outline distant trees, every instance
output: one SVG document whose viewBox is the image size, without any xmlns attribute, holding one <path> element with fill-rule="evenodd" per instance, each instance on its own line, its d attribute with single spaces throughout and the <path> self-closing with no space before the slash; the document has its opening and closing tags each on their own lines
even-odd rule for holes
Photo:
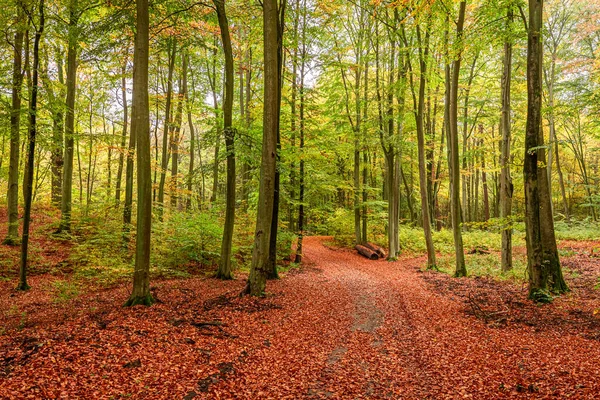
<svg viewBox="0 0 600 400">
<path fill-rule="evenodd" d="M 266 279 L 277 277 L 283 249 L 288 261 L 302 262 L 303 238 L 310 233 L 335 234 L 346 242 L 387 241 L 390 261 L 401 255 L 404 226 L 421 226 L 430 269 L 437 267 L 436 230 L 453 228 L 455 276 L 467 275 L 462 232 L 480 228 L 499 233 L 502 249 L 499 264 L 504 272 L 511 270 L 514 221 L 526 217 L 531 293 L 565 292 L 553 231 L 552 186 L 557 220 L 598 219 L 600 159 L 594 101 L 598 95 L 596 5 L 564 0 L 551 0 L 545 17 L 540 0 L 527 6 L 511 0 L 407 2 L 357 0 L 320 2 L 269 0 L 252 9 L 238 0 L 213 0 L 210 4 L 160 0 L 150 23 L 147 3 L 135 3 L 141 19 L 134 22 L 131 3 L 97 3 L 69 0 L 48 4 L 47 29 L 38 47 L 37 136 L 35 151 L 24 157 L 32 130 L 20 122 L 34 96 L 34 35 L 38 4 L 10 0 L 10 15 L 1 17 L 9 34 L 0 46 L 6 78 L 0 81 L 0 114 L 7 122 L 0 126 L 0 177 L 7 180 L 8 245 L 19 243 L 19 185 L 26 201 L 47 200 L 61 212 L 57 231 L 77 238 L 80 224 L 90 218 L 118 218 L 124 240 L 119 250 L 130 257 L 129 240 L 137 242 L 135 302 L 148 303 L 149 226 L 166 231 L 185 213 L 201 213 L 215 222 L 216 250 L 183 246 L 197 263 L 213 260 L 217 277 L 231 279 L 235 262 L 248 263 L 249 221 L 256 222 L 248 293 L 262 295 Z M 135 41 L 134 92 L 131 97 L 131 44 Z M 516 51 L 529 34 L 531 55 Z M 523 167 L 524 175 L 514 175 L 514 169 Z M 528 63 L 528 84 L 522 79 Z M 527 136 L 513 134 L 526 129 Z"/>
</svg>

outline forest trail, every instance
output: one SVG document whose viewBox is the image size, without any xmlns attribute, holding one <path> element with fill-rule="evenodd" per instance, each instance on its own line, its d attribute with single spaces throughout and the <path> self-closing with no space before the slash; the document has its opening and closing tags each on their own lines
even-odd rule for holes
<svg viewBox="0 0 600 400">
<path fill-rule="evenodd" d="M 420 271 L 424 258 L 402 258 L 396 262 L 366 260 L 351 250 L 330 248 L 328 238 L 306 237 L 305 242 L 305 262 L 302 269 L 292 269 L 279 280 L 268 282 L 266 298 L 237 297 L 246 277 L 231 281 L 200 278 L 153 281 L 153 295 L 160 301 L 152 307 L 121 308 L 130 284 L 107 289 L 96 289 L 66 302 L 57 300 L 52 276 L 33 276 L 31 292 L 15 293 L 11 282 L 0 282 L 0 327 L 0 399 L 44 398 L 105 399 L 126 397 L 137 399 L 348 399 L 531 398 L 596 398 L 600 390 L 600 325 L 596 316 L 581 311 L 581 299 L 568 296 L 557 300 L 551 308 L 541 308 L 527 302 L 519 288 L 495 292 L 496 288 L 515 287 L 486 279 L 454 279 L 444 274 Z M 474 316 L 466 299 L 483 294 L 512 298 L 511 314 L 487 321 Z"/>
</svg>

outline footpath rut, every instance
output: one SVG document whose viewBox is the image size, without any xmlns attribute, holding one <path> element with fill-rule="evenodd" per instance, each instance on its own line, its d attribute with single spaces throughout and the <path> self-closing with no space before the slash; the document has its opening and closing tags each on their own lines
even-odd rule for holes
<svg viewBox="0 0 600 400">
<path fill-rule="evenodd" d="M 592 365 L 600 360 L 600 347 L 597 342 L 574 337 L 564 338 L 560 331 L 538 333 L 526 326 L 509 329 L 493 328 L 466 314 L 464 301 L 435 291 L 426 282 L 420 269 L 425 262 L 423 258 L 404 259 L 394 262 L 367 260 L 348 250 L 325 248 L 322 238 L 305 238 L 305 263 L 319 271 L 300 274 L 304 279 L 315 279 L 318 284 L 310 295 L 320 298 L 329 305 L 332 315 L 345 315 L 337 325 L 337 336 L 329 339 L 327 357 L 316 362 L 321 364 L 319 372 L 309 384 L 304 398 L 366 399 L 481 398 L 534 398 L 571 396 L 577 398 L 595 398 L 600 386 L 578 385 L 577 378 L 584 375 L 589 383 L 590 374 L 597 376 L 592 381 L 600 382 L 600 372 Z M 570 360 L 570 353 L 588 351 L 590 363 L 587 367 Z M 288 285 L 300 284 L 291 277 Z M 326 300 L 333 293 L 338 293 L 334 298 Z"/>
</svg>

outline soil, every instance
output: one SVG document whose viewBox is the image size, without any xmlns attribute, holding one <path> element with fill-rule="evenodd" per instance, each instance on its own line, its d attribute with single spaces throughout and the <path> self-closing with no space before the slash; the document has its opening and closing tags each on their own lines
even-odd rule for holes
<svg viewBox="0 0 600 400">
<path fill-rule="evenodd" d="M 598 247 L 595 243 L 562 243 L 573 253 L 562 262 L 572 272 L 566 278 L 573 291 L 548 305 L 539 306 L 526 299 L 526 288 L 490 279 L 455 279 L 440 273 L 422 272 L 425 258 L 402 258 L 395 262 L 367 260 L 352 250 L 327 248 L 322 244 L 329 238 L 307 237 L 304 242 L 305 260 L 303 268 L 289 271 L 278 281 L 269 281 L 266 298 L 237 297 L 245 283 L 245 275 L 228 282 L 200 278 L 152 281 L 153 294 L 159 301 L 152 307 L 121 308 L 131 287 L 129 283 L 103 290 L 94 289 L 66 302 L 57 301 L 50 283 L 55 277 L 42 274 L 31 277 L 32 290 L 25 293 L 13 291 L 15 282 L 0 282 L 0 399 L 46 398 L 104 399 L 128 397 L 138 399 L 344 399 L 565 398 L 594 399 L 600 392 L 600 297 L 595 287 L 600 271 L 595 254 L 588 249 Z"/>
</svg>

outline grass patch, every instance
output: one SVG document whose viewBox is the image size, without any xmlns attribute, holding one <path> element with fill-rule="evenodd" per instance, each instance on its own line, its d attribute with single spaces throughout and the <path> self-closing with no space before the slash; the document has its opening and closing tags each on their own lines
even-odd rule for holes
<svg viewBox="0 0 600 400">
<path fill-rule="evenodd" d="M 80 292 L 80 288 L 78 284 L 71 281 L 60 280 L 52 282 L 54 293 L 54 297 L 53 301 L 56 303 L 62 303 L 67 302 L 78 296 Z"/>
<path fill-rule="evenodd" d="M 513 270 L 503 273 L 501 270 L 500 255 L 496 253 L 490 254 L 469 254 L 465 255 L 465 260 L 467 271 L 469 277 L 489 277 L 495 279 L 506 281 L 511 281 L 521 283 L 526 280 L 526 257 L 519 255 L 513 257 Z M 450 254 L 445 254 L 438 258 L 438 267 L 440 271 L 450 275 L 454 275 L 455 265 L 455 256 Z"/>
</svg>

